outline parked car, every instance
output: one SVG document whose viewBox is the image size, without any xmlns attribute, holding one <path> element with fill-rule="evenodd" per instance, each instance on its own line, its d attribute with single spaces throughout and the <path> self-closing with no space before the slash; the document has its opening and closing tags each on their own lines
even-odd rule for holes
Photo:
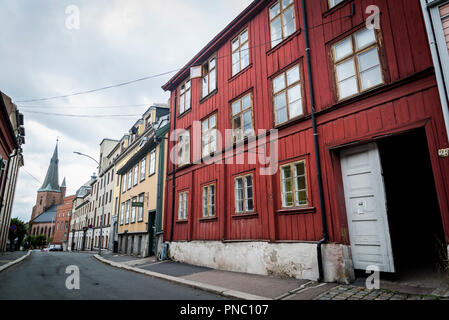
<svg viewBox="0 0 449 320">
<path fill-rule="evenodd" d="M 49 251 L 63 251 L 63 249 L 61 245 L 53 245 L 52 247 L 51 245 Z"/>
</svg>

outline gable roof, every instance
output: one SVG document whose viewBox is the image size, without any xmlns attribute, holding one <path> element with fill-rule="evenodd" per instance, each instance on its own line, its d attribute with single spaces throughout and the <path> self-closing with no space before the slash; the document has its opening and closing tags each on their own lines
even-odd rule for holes
<svg viewBox="0 0 449 320">
<path fill-rule="evenodd" d="M 35 223 L 40 223 L 53 222 L 56 220 L 56 216 L 58 205 L 53 205 L 44 212 L 37 217 L 32 221 Z"/>
</svg>

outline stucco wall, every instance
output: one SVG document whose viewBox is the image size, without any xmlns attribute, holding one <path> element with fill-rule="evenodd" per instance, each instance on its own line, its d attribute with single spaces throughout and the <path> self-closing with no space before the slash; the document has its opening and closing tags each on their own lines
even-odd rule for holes
<svg viewBox="0 0 449 320">
<path fill-rule="evenodd" d="M 270 275 L 291 277 L 301 279 L 317 280 L 319 274 L 317 260 L 317 243 L 279 243 L 257 242 L 226 243 L 215 241 L 194 241 L 192 242 L 171 242 L 169 248 L 169 255 L 173 260 L 216 269 L 264 275 Z M 323 246 L 323 254 L 325 281 L 348 283 L 354 279 L 354 274 L 349 247 L 339 244 L 328 244 Z"/>
</svg>

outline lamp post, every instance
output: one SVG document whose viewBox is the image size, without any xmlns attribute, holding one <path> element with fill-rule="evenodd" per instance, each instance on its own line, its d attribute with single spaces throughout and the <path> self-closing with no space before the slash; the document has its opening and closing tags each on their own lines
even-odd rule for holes
<svg viewBox="0 0 449 320">
<path fill-rule="evenodd" d="M 101 255 L 102 239 L 103 220 L 104 214 L 104 208 L 106 192 L 106 188 L 107 187 L 103 186 L 104 192 L 102 200 L 102 213 L 100 221 L 100 229 L 99 248 L 99 255 Z M 100 175 L 101 177 L 104 173 L 102 168 L 98 161 L 91 157 L 91 156 L 78 152 L 74 152 L 75 154 L 87 157 L 91 159 L 97 163 L 100 170 Z"/>
</svg>

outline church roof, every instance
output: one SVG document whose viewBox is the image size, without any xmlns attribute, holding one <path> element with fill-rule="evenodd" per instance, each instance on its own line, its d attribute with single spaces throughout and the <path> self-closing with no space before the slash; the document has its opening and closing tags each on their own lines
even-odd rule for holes
<svg viewBox="0 0 449 320">
<path fill-rule="evenodd" d="M 32 223 L 37 223 L 54 222 L 56 219 L 57 209 L 58 205 L 53 205 L 48 209 L 32 221 L 34 222 Z"/>
<path fill-rule="evenodd" d="M 56 144 L 53 155 L 50 162 L 44 182 L 40 189 L 39 188 L 38 192 L 61 192 L 59 184 L 58 171 L 58 145 Z"/>
</svg>

